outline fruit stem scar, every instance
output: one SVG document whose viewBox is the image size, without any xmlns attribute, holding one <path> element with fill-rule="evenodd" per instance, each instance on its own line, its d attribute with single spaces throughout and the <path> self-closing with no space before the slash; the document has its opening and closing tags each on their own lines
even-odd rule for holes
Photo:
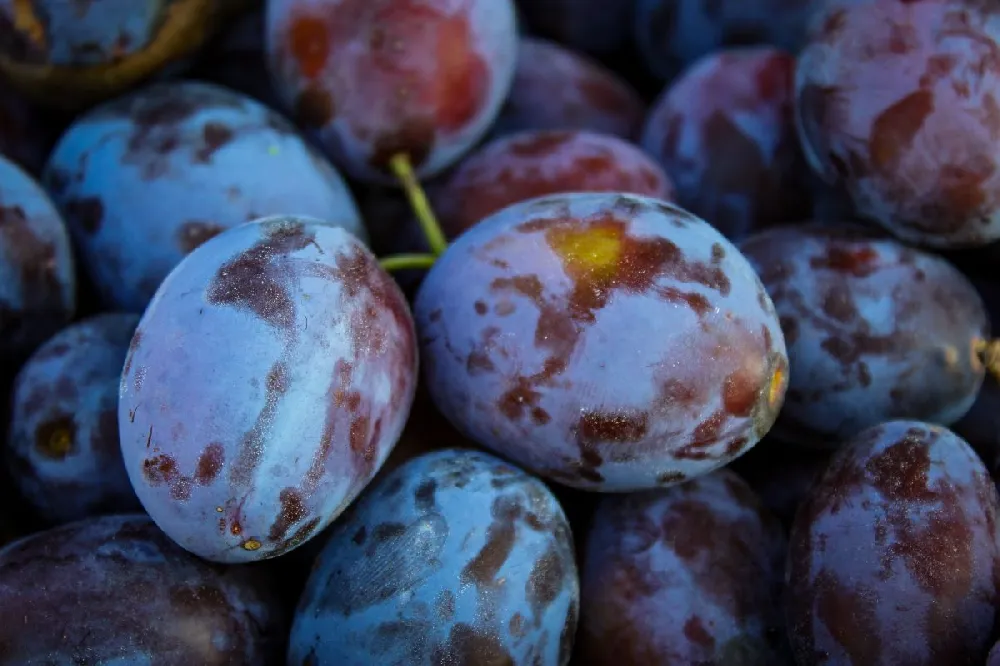
<svg viewBox="0 0 1000 666">
<path fill-rule="evenodd" d="M 442 231 L 439 223 L 428 201 L 425 193 L 415 174 L 409 156 L 403 152 L 393 156 L 390 160 L 390 168 L 401 184 L 434 256 L 440 256 L 448 248 L 448 243 Z"/>
<path fill-rule="evenodd" d="M 386 271 L 390 272 L 411 269 L 428 269 L 432 267 L 437 257 L 430 254 L 399 254 L 381 258 L 379 262 L 381 267 Z"/>
<path fill-rule="evenodd" d="M 252 538 L 245 541 L 242 545 L 242 549 L 249 551 L 255 551 L 259 549 L 262 545 L 260 541 Z"/>
<path fill-rule="evenodd" d="M 980 361 L 988 372 L 993 375 L 996 379 L 1000 380 L 1000 339 L 987 340 L 977 339 L 973 341 L 973 351 L 976 360 Z"/>
<path fill-rule="evenodd" d="M 773 371 L 768 389 L 767 399 L 769 407 L 774 407 L 782 397 L 785 375 L 783 368 L 779 367 Z"/>
</svg>

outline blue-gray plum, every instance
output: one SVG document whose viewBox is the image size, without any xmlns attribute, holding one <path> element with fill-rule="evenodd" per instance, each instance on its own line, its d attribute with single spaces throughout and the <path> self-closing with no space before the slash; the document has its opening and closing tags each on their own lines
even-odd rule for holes
<svg viewBox="0 0 1000 666">
<path fill-rule="evenodd" d="M 325 528 L 363 489 L 381 466 L 403 429 L 415 391 L 417 364 L 415 333 L 407 303 L 395 283 L 360 240 L 343 229 L 311 218 L 274 216 L 225 231 L 190 253 L 163 282 L 138 325 L 122 374 L 118 418 L 125 466 L 141 502 L 158 525 L 183 547 L 207 559 L 224 562 L 244 562 L 274 557 L 293 549 Z"/>
<path fill-rule="evenodd" d="M 108 307 L 141 313 L 161 281 L 185 254 L 221 230 L 267 215 L 301 214 L 337 223 L 363 238 L 364 234 L 359 213 L 341 176 L 280 115 L 250 98 L 219 86 L 198 82 L 153 84 L 80 115 L 59 140 L 46 166 L 45 181 L 60 208 L 81 251 L 81 260 Z"/>
<path fill-rule="evenodd" d="M 336 526 L 315 564 L 294 618 L 287 663 L 340 666 L 472 664 L 566 666 L 572 651 L 578 613 L 579 585 L 570 528 L 557 500 L 541 481 L 484 452 L 449 449 L 416 457 L 372 485 Z"/>
<path fill-rule="evenodd" d="M 0 549 L 0 663 L 14 665 L 119 664 L 169 666 L 219 666 L 278 663 L 286 620 L 269 584 L 254 569 L 213 567 L 177 547 L 145 515 L 116 515 L 78 521 L 29 536 Z"/>
<path fill-rule="evenodd" d="M 427 386 L 440 411 L 471 439 L 550 479 L 572 486 L 604 491 L 628 491 L 676 484 L 724 465 L 755 444 L 774 423 L 787 383 L 787 361 L 780 327 L 769 298 L 751 266 L 722 235 L 705 222 L 667 202 L 618 193 L 574 193 L 529 200 L 505 208 L 465 232 L 446 251 L 426 276 L 414 304 Z"/>
<path fill-rule="evenodd" d="M 0 156 L 0 362 L 9 367 L 20 361 L 70 321 L 75 314 L 77 293 L 74 261 L 69 234 L 59 211 L 39 184 L 23 170 L 8 159 Z"/>
<path fill-rule="evenodd" d="M 347 172 L 357 179 L 392 182 L 386 170 L 393 155 L 406 154 L 420 177 L 430 177 L 450 166 L 487 133 L 511 87 L 517 53 L 517 35 L 512 0 L 270 0 L 267 4 L 267 56 L 277 92 L 301 125 L 314 132 L 324 147 Z"/>
<path fill-rule="evenodd" d="M 136 511 L 140 508 L 122 462 L 118 428 L 118 391 L 122 367 L 140 316 L 126 313 L 105 313 L 82 320 L 64 329 L 37 349 L 21 369 L 15 380 L 8 438 L 5 456 L 11 479 L 26 500 L 40 517 L 52 523 L 63 523 L 97 514 Z"/>
</svg>

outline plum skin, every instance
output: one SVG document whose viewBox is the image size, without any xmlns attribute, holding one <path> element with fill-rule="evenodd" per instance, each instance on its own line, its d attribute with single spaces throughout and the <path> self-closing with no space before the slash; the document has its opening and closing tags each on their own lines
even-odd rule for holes
<svg viewBox="0 0 1000 666">
<path fill-rule="evenodd" d="M 183 547 L 208 560 L 236 563 L 275 557 L 302 544 L 329 524 L 370 481 L 401 434 L 415 390 L 417 367 L 415 332 L 407 304 L 395 283 L 356 236 L 322 221 L 301 217 L 273 217 L 235 227 L 206 242 L 185 258 L 164 282 L 140 321 L 122 374 L 118 418 L 125 465 L 141 502 L 160 527 Z"/>
<path fill-rule="evenodd" d="M 729 242 L 703 221 L 663 201 L 615 193 L 576 193 L 529 200 L 503 209 L 458 237 L 427 275 L 414 304 L 427 387 L 437 407 L 464 435 L 553 481 L 590 490 L 627 491 L 670 485 L 715 469 L 751 447 L 773 424 L 787 383 L 787 362 L 781 331 L 768 297 L 752 269 Z"/>
</svg>

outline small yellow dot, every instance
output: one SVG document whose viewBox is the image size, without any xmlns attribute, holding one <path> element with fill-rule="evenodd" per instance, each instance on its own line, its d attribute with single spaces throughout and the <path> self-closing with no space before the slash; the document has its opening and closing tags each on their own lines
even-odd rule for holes
<svg viewBox="0 0 1000 666">
<path fill-rule="evenodd" d="M 254 539 L 249 539 L 243 543 L 242 547 L 248 551 L 255 551 L 259 549 L 262 544 L 258 540 Z"/>
<path fill-rule="evenodd" d="M 216 507 L 216 512 L 218 513 L 222 513 L 223 511 L 223 507 Z"/>
</svg>

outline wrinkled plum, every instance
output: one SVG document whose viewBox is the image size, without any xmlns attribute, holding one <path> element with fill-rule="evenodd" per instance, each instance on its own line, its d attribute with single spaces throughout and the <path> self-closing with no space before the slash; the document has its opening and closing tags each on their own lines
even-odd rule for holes
<svg viewBox="0 0 1000 666">
<path fill-rule="evenodd" d="M 0 156 L 0 365 L 12 365 L 21 360 L 70 321 L 76 310 L 76 285 L 74 261 L 69 234 L 62 218 L 49 196 L 35 180 L 12 162 Z"/>
<path fill-rule="evenodd" d="M 211 38 L 220 25 L 238 12 L 253 4 L 254 0 L 104 0 L 100 2 L 66 2 L 62 0 L 0 0 L 0 75 L 37 101 L 60 109 L 77 110 L 124 92 L 141 81 L 191 56 Z"/>
<path fill-rule="evenodd" d="M 766 508 L 786 525 L 790 525 L 800 504 L 808 495 L 812 487 L 828 464 L 832 452 L 796 443 L 786 443 L 769 436 L 745 455 L 734 461 L 730 468 L 741 476 L 758 495 Z"/>
<path fill-rule="evenodd" d="M 1000 565 L 996 536 L 997 492 L 986 470 L 969 445 L 948 430 L 915 421 L 893 421 L 865 430 L 840 449 L 798 513 L 791 533 L 787 572 L 786 609 L 790 635 L 798 665 L 841 664 L 848 666 L 941 666 L 980 666 L 989 651 L 998 598 L 994 574 Z"/>
<path fill-rule="evenodd" d="M 340 228 L 308 217 L 266 218 L 225 231 L 193 251 L 167 277 L 140 321 L 122 374 L 118 418 L 125 465 L 140 500 L 157 524 L 182 546 L 208 560 L 242 562 L 275 557 L 298 546 L 328 525 L 370 481 L 401 434 L 415 390 L 417 366 L 415 333 L 407 304 L 395 283 L 358 239 Z"/>
<path fill-rule="evenodd" d="M 510 92 L 492 129 L 494 136 L 527 130 L 585 130 L 632 139 L 639 135 L 646 106 L 638 93 L 615 73 L 589 57 L 543 39 L 523 37 L 519 41 L 516 70 Z"/>
<path fill-rule="evenodd" d="M 511 204 L 545 195 L 578 192 L 619 192 L 669 200 L 675 195 L 673 185 L 658 165 L 638 148 L 616 137 L 583 131 L 525 131 L 490 142 L 465 158 L 434 193 L 433 201 L 443 229 L 448 236 L 454 238 L 481 220 Z"/>
<path fill-rule="evenodd" d="M 665 91 L 649 112 L 642 137 L 642 147 L 662 165 L 677 188 L 677 203 L 710 223 L 731 239 L 739 239 L 758 228 L 807 219 L 812 209 L 805 176 L 808 172 L 796 135 L 792 110 L 794 59 L 784 52 L 769 47 L 723 50 L 698 61 Z"/>
<path fill-rule="evenodd" d="M 770 45 L 794 52 L 805 42 L 809 19 L 823 0 L 636 0 L 635 40 L 648 69 L 663 79 L 669 79 L 697 60 L 721 48 L 737 46 Z"/>
<path fill-rule="evenodd" d="M 948 426 L 966 413 L 974 401 L 986 373 L 978 351 L 991 333 L 982 300 L 967 279 L 945 260 L 858 227 L 810 224 L 762 231 L 741 242 L 740 249 L 758 271 L 780 317 L 792 370 L 789 387 L 775 433 L 806 445 L 830 447 L 864 429 L 890 419 L 917 419 Z"/>
<path fill-rule="evenodd" d="M 601 54 L 615 51 L 625 45 L 631 36 L 635 0 L 516 0 L 519 12 L 527 28 L 533 32 L 575 49 Z"/>
<path fill-rule="evenodd" d="M 369 181 L 386 181 L 390 158 L 405 153 L 421 177 L 433 176 L 452 164 L 489 130 L 509 90 L 515 69 L 517 37 L 512 0 L 270 0 L 267 5 L 267 56 L 277 92 L 302 126 L 314 131 L 325 148 L 352 177 Z"/>
<path fill-rule="evenodd" d="M 772 427 L 787 384 L 787 361 L 781 331 L 769 299 L 750 265 L 724 237 L 703 221 L 681 209 L 658 200 L 612 193 L 575 193 L 525 201 L 501 210 L 458 237 L 430 271 L 416 297 L 415 310 L 428 391 L 443 414 L 466 436 L 545 477 L 570 486 L 601 491 L 626 491 L 671 485 L 722 466 L 755 444 Z"/>
<path fill-rule="evenodd" d="M 918 3 L 895 0 L 831 1 L 814 19 L 809 43 L 800 55 L 796 75 L 797 124 L 806 155 L 814 169 L 830 182 L 844 184 L 860 214 L 879 223 L 904 240 L 936 247 L 979 245 L 1000 239 L 1000 105 L 996 92 L 1000 84 L 1000 43 L 1000 5 L 962 0 L 926 0 Z"/>
<path fill-rule="evenodd" d="M 0 659 L 5 664 L 148 664 L 174 666 L 278 663 L 285 620 L 275 605 L 273 591 L 245 567 L 220 570 L 191 556 L 169 540 L 145 515 L 124 515 L 86 519 L 29 536 L 0 550 Z"/>
<path fill-rule="evenodd" d="M 44 122 L 40 117 L 38 111 L 24 99 L 10 88 L 5 81 L 0 80 L 0 155 L 16 163 L 31 174 L 36 175 L 40 173 L 48 151 L 50 137 Z"/>
<path fill-rule="evenodd" d="M 488 454 L 472 451 L 446 450 L 417 457 L 371 486 L 336 526 L 314 568 L 298 608 L 291 633 L 288 663 L 336 664 L 340 666 L 470 664 L 566 666 L 572 649 L 578 613 L 579 584 L 570 529 L 559 503 L 542 482 Z"/>
<path fill-rule="evenodd" d="M 198 82 L 156 84 L 108 103 L 78 118 L 59 141 L 47 165 L 45 180 L 63 212 L 81 252 L 81 258 L 107 306 L 141 313 L 164 277 L 193 248 L 223 230 L 266 215 L 301 214 L 337 223 L 359 236 L 364 236 L 359 214 L 348 188 L 334 168 L 302 139 L 285 119 L 256 101 L 222 87 Z"/>
<path fill-rule="evenodd" d="M 783 628 L 780 595 L 786 551 L 785 535 L 778 521 L 766 511 L 747 484 L 734 473 L 724 469 L 672 488 L 650 493 L 605 496 L 599 501 L 587 543 L 586 558 L 581 577 L 581 612 L 575 661 L 586 666 L 647 666 L 653 664 L 738 664 L 742 666 L 779 666 L 789 663 Z"/>
<path fill-rule="evenodd" d="M 102 513 L 121 513 L 140 509 L 122 461 L 118 429 L 118 391 L 121 372 L 139 316 L 125 313 L 106 313 L 82 320 L 66 328 L 41 346 L 22 367 L 15 383 L 6 455 L 11 478 L 39 516 L 52 523 L 63 523 Z"/>
</svg>

